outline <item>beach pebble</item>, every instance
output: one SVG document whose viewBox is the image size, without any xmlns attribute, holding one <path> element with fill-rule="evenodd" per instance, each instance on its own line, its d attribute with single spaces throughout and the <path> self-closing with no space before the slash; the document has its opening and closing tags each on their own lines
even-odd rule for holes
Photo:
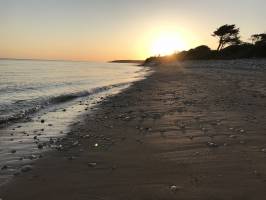
<svg viewBox="0 0 266 200">
<path fill-rule="evenodd" d="M 50 144 L 54 144 L 54 142 L 53 138 L 50 138 L 49 141 Z"/>
<path fill-rule="evenodd" d="M 28 172 L 32 170 L 32 166 L 30 165 L 26 165 L 21 168 L 21 172 Z"/>
<path fill-rule="evenodd" d="M 180 187 L 175 185 L 171 185 L 173 186 L 170 186 L 170 190 L 173 192 L 176 192 L 182 188 Z"/>
<path fill-rule="evenodd" d="M 131 117 L 127 116 L 123 119 L 126 120 L 130 120 L 130 118 Z"/>
<path fill-rule="evenodd" d="M 38 144 L 38 149 L 43 149 L 43 144 Z"/>
<path fill-rule="evenodd" d="M 34 160 L 38 158 L 37 157 L 36 155 L 30 155 L 29 158 L 30 160 Z"/>
<path fill-rule="evenodd" d="M 212 148 L 217 147 L 218 147 L 218 144 L 217 144 L 213 142 L 207 142 L 207 145 Z"/>
<path fill-rule="evenodd" d="M 96 167 L 97 163 L 93 162 L 87 164 L 89 165 L 87 166 L 92 167 Z"/>
<path fill-rule="evenodd" d="M 62 145 L 58 145 L 57 147 L 56 145 L 56 149 L 59 151 L 63 150 L 63 146 Z"/>
<path fill-rule="evenodd" d="M 244 133 L 246 131 L 244 129 L 240 129 L 239 131 L 240 133 Z"/>
<path fill-rule="evenodd" d="M 5 170 L 9 167 L 6 165 L 5 165 L 1 167 L 1 170 Z"/>
<path fill-rule="evenodd" d="M 85 139 L 92 137 L 88 134 L 82 137 L 84 138 Z"/>
<path fill-rule="evenodd" d="M 11 150 L 11 153 L 14 153 L 12 154 L 16 153 L 16 150 Z"/>
<path fill-rule="evenodd" d="M 80 142 L 76 141 L 71 145 L 74 147 L 78 146 L 80 144 L 78 143 Z"/>
<path fill-rule="evenodd" d="M 12 175 L 17 176 L 21 175 L 20 174 L 20 173 L 21 172 L 17 171 Z M 1 200 L 1 199 L 0 198 L 0 200 Z"/>
</svg>

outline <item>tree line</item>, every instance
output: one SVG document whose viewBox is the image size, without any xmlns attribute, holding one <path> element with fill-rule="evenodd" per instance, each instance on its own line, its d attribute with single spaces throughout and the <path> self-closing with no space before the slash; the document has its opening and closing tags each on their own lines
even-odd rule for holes
<svg viewBox="0 0 266 200">
<path fill-rule="evenodd" d="M 212 34 L 212 36 L 218 38 L 218 46 L 216 50 L 211 50 L 207 45 L 202 45 L 187 51 L 184 51 L 167 56 L 157 56 L 148 58 L 145 62 L 146 64 L 150 63 L 154 63 L 154 64 L 162 62 L 168 62 L 176 60 L 193 60 L 216 59 L 232 59 L 255 58 L 266 58 L 266 33 L 254 34 L 250 36 L 249 42 L 245 42 L 241 40 L 240 33 L 240 29 L 234 24 L 226 24 L 221 26 L 215 30 Z"/>
</svg>

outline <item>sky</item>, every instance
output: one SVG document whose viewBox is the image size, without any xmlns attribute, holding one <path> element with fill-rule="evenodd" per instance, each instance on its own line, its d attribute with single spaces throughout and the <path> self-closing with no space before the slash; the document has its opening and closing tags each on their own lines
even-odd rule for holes
<svg viewBox="0 0 266 200">
<path fill-rule="evenodd" d="M 143 59 L 158 53 L 164 41 L 171 43 L 170 37 L 175 37 L 176 50 L 184 50 L 205 44 L 215 49 L 217 45 L 217 40 L 211 36 L 212 32 L 222 24 L 235 24 L 240 28 L 242 40 L 247 40 L 251 34 L 265 32 L 266 0 L 0 0 L 0 57 L 5 58 L 59 59 L 70 60 L 84 60 L 103 61 L 119 59 Z"/>
</svg>

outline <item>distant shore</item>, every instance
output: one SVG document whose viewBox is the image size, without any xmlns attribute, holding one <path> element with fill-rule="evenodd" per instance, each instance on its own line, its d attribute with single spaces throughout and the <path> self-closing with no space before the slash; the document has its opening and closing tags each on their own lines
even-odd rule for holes
<svg viewBox="0 0 266 200">
<path fill-rule="evenodd" d="M 64 141 L 65 150 L 56 152 L 48 153 L 33 166 L 33 170 L 15 177 L 11 182 L 0 189 L 0 197 L 4 200 L 26 200 L 30 199 L 47 200 L 63 199 L 65 200 L 82 199 L 136 200 L 153 199 L 169 200 L 180 199 L 200 200 L 213 199 L 232 199 L 236 200 L 251 199 L 264 199 L 266 192 L 266 163 L 265 156 L 266 148 L 265 125 L 266 115 L 266 82 L 265 78 L 266 70 L 244 69 L 223 65 L 223 68 L 215 67 L 208 67 L 208 63 L 203 63 L 201 68 L 198 62 L 182 65 L 162 65 L 154 67 L 154 73 L 146 79 L 138 82 L 122 93 L 107 99 L 91 113 L 86 114 L 72 127 L 72 131 Z"/>
<path fill-rule="evenodd" d="M 144 63 L 144 60 L 112 60 L 114 61 L 110 61 L 110 63 L 135 63 L 140 64 Z"/>
</svg>

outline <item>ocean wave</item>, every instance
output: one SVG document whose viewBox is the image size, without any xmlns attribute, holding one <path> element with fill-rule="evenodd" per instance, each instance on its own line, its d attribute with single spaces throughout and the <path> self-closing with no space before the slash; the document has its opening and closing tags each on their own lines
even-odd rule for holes
<svg viewBox="0 0 266 200">
<path fill-rule="evenodd" d="M 10 123 L 22 120 L 29 120 L 31 115 L 37 112 L 50 106 L 54 106 L 55 105 L 64 103 L 75 100 L 76 99 L 88 96 L 93 95 L 110 90 L 111 89 L 122 87 L 130 84 L 128 83 L 118 83 L 120 84 L 116 84 L 99 87 L 93 88 L 87 91 L 82 91 L 74 93 L 64 94 L 63 94 L 56 96 L 52 96 L 44 99 L 40 98 L 28 101 L 29 100 L 17 100 L 13 105 L 9 106 L 8 110 L 12 111 L 12 114 L 5 114 L 0 113 L 0 125 L 6 124 L 10 124 Z M 5 110 L 4 109 L 3 113 L 7 113 L 9 111 Z M 13 111 L 16 110 L 15 112 Z"/>
</svg>

